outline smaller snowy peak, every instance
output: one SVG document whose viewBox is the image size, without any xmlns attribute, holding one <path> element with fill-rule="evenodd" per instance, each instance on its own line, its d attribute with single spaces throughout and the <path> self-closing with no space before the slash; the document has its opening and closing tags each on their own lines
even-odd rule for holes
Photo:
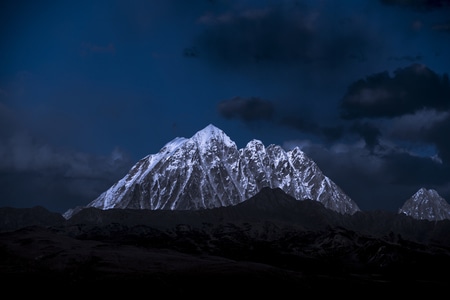
<svg viewBox="0 0 450 300">
<path fill-rule="evenodd" d="M 410 198 L 409 198 L 399 210 L 399 212 L 420 220 L 438 221 L 446 219 L 450 219 L 450 205 L 445 199 L 440 196 L 436 190 L 432 189 L 421 188 Z"/>
</svg>

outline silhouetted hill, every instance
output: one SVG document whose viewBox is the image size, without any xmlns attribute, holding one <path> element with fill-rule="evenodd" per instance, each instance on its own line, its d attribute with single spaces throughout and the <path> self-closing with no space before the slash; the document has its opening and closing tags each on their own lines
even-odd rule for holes
<svg viewBox="0 0 450 300">
<path fill-rule="evenodd" d="M 65 220 L 61 214 L 49 211 L 45 208 L 40 206 L 35 206 L 37 207 L 26 208 L 0 207 L 0 231 L 14 230 L 20 228 L 28 226 L 38 225 L 43 226 L 50 226 L 59 225 L 65 222 Z"/>
<path fill-rule="evenodd" d="M 145 225 L 160 229 L 172 228 L 181 224 L 193 227 L 198 227 L 204 224 L 250 223 L 254 225 L 266 223 L 274 223 L 278 226 L 292 228 L 299 230 L 320 230 L 338 226 L 359 232 L 366 235 L 381 237 L 394 234 L 415 242 L 426 243 L 435 243 L 450 246 L 450 220 L 435 221 L 419 220 L 405 215 L 383 211 L 358 212 L 352 215 L 342 214 L 326 208 L 319 201 L 307 200 L 299 201 L 288 195 L 280 189 L 266 188 L 246 201 L 233 206 L 192 211 L 150 210 L 117 209 L 105 210 L 94 208 L 83 209 L 65 223 L 69 225 L 81 224 L 94 226 L 103 226 L 116 223 L 128 226 Z"/>
<path fill-rule="evenodd" d="M 163 289 L 166 296 L 207 296 L 205 287 L 217 291 L 223 296 L 235 296 L 243 291 L 254 296 L 287 295 L 294 292 L 311 293 L 317 296 L 326 295 L 354 295 L 348 291 L 380 296 L 393 291 L 414 295 L 426 291 L 427 295 L 447 289 L 450 273 L 441 271 L 450 268 L 449 221 L 433 222 L 414 219 L 405 215 L 382 211 L 358 212 L 352 215 L 338 213 L 324 207 L 320 202 L 309 200 L 298 201 L 280 190 L 266 188 L 250 199 L 234 206 L 194 211 L 144 210 L 122 209 L 101 210 L 94 208 L 82 209 L 70 219 L 63 221 L 44 209 L 2 210 L 2 224 L 10 224 L 0 234 L 0 278 L 7 290 L 17 283 L 47 291 L 57 286 L 82 294 L 92 291 L 130 294 L 134 292 Z M 14 215 L 27 222 L 16 222 L 17 228 L 12 230 L 9 220 Z"/>
<path fill-rule="evenodd" d="M 117 209 L 103 210 L 90 207 L 81 210 L 68 220 L 64 219 L 59 213 L 51 212 L 42 207 L 26 208 L 12 208 L 8 207 L 0 208 L 0 231 L 9 231 L 32 225 L 47 226 L 63 226 L 68 227 L 77 225 L 88 226 L 104 226 L 112 224 L 120 224 L 124 226 L 134 226 L 141 225 L 163 230 L 172 228 L 181 225 L 198 228 L 206 224 L 216 225 L 232 223 L 240 224 L 249 223 L 254 225 L 272 223 L 281 228 L 292 228 L 296 230 L 322 230 L 328 228 L 341 227 L 374 237 L 381 237 L 394 234 L 415 242 L 438 244 L 450 246 L 450 220 L 433 221 L 423 220 L 418 220 L 406 215 L 384 211 L 361 211 L 352 215 L 339 213 L 326 208 L 320 202 L 306 199 L 302 201 L 298 201 L 280 189 L 264 188 L 260 193 L 243 202 L 236 205 L 211 209 L 191 210 L 156 210 L 134 209 Z"/>
</svg>

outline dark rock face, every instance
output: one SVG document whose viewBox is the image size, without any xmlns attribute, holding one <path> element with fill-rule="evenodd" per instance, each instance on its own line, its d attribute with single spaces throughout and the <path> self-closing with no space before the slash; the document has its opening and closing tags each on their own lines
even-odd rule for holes
<svg viewBox="0 0 450 300">
<path fill-rule="evenodd" d="M 432 295 L 447 290 L 450 274 L 442 271 L 450 268 L 450 220 L 436 221 L 418 220 L 403 214 L 396 214 L 379 211 L 356 213 L 352 215 L 341 214 L 327 208 L 319 202 L 310 200 L 299 201 L 279 189 L 264 188 L 258 194 L 246 201 L 234 206 L 191 211 L 124 209 L 103 210 L 95 208 L 85 208 L 68 220 L 45 225 L 41 224 L 13 228 L 4 228 L 0 234 L 0 279 L 5 291 L 24 292 L 29 289 L 17 290 L 18 284 L 46 294 L 58 288 L 72 295 L 109 295 L 138 296 L 150 291 L 163 291 L 165 296 L 182 296 L 211 297 L 211 293 L 229 297 L 238 295 L 261 296 L 288 296 L 294 293 L 306 293 L 318 296 L 346 296 L 360 299 L 364 295 L 383 296 L 393 291 L 408 295 Z M 34 210 L 36 221 L 49 213 L 44 210 Z"/>
</svg>

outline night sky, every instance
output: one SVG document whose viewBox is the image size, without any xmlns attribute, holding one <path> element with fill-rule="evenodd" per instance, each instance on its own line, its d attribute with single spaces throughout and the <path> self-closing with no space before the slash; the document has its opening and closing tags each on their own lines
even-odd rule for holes
<svg viewBox="0 0 450 300">
<path fill-rule="evenodd" d="M 288 150 L 298 146 L 364 210 L 386 210 L 395 212 L 421 187 L 436 189 L 447 201 L 450 197 L 450 0 L 260 1 L 241 0 L 35 1 L 11 0 L 0 3 L 0 206 L 24 207 L 43 206 L 52 211 L 61 212 L 79 205 L 86 205 L 126 174 L 140 158 L 157 152 L 174 137 L 190 137 L 209 124 L 219 127 L 242 149 L 252 139 L 260 140 L 266 145 L 277 144 Z"/>
</svg>

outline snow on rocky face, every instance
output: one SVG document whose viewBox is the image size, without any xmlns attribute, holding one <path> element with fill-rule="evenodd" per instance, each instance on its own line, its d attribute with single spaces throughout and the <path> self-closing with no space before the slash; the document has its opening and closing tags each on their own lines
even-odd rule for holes
<svg viewBox="0 0 450 300">
<path fill-rule="evenodd" d="M 287 151 L 276 145 L 265 147 L 260 140 L 249 141 L 245 148 L 238 149 L 235 143 L 223 131 L 212 125 L 209 125 L 189 138 L 176 138 L 167 144 L 157 153 L 144 157 L 132 167 L 129 173 L 87 206 L 103 209 L 122 208 L 161 210 L 192 210 L 214 208 L 238 204 L 255 195 L 264 187 L 280 188 L 298 200 L 310 199 L 320 201 L 325 207 L 344 214 L 353 214 L 361 209 L 332 181 L 321 172 L 317 165 L 298 148 Z M 64 215 L 69 218 L 70 211 Z"/>
<path fill-rule="evenodd" d="M 409 198 L 399 210 L 399 212 L 420 220 L 424 220 L 437 221 L 446 219 L 450 219 L 450 204 L 438 194 L 436 190 L 430 189 L 421 188 L 410 198 Z"/>
</svg>

